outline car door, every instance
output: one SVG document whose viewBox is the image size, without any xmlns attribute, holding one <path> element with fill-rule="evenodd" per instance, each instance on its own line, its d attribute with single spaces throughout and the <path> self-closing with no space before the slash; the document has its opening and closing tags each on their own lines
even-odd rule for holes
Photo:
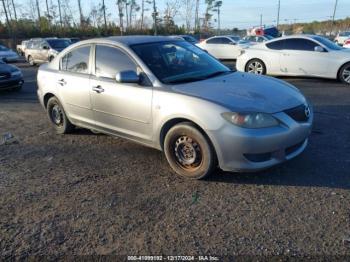
<svg viewBox="0 0 350 262">
<path fill-rule="evenodd" d="M 151 141 L 152 135 L 152 102 L 153 90 L 151 84 L 146 84 L 146 82 L 134 83 L 120 83 L 116 81 L 116 74 L 123 71 L 133 71 L 143 75 L 140 68 L 126 51 L 114 46 L 104 45 L 95 45 L 95 73 L 91 80 L 91 98 L 95 121 L 98 127 L 108 132 L 134 139 L 140 140 L 144 142 Z"/>
<path fill-rule="evenodd" d="M 222 56 L 223 59 L 237 59 L 241 52 L 241 49 L 237 43 L 231 39 L 227 37 L 223 37 L 221 40 L 221 44 Z"/>
<path fill-rule="evenodd" d="M 90 126 L 94 125 L 94 121 L 90 96 L 91 59 L 91 45 L 85 45 L 74 49 L 68 53 L 64 55 L 60 62 L 60 71 L 56 80 L 61 102 L 70 119 L 73 120 L 81 125 L 86 125 Z"/>
<path fill-rule="evenodd" d="M 50 48 L 48 43 L 46 41 L 42 41 L 40 44 L 38 51 L 37 58 L 39 60 L 42 62 L 46 62 L 48 61 L 48 57 L 49 49 Z"/>
<path fill-rule="evenodd" d="M 281 68 L 281 59 L 283 50 L 284 42 L 286 40 L 275 40 L 265 44 L 267 48 L 267 51 L 263 58 L 263 62 L 265 63 L 267 68 L 268 74 L 277 75 L 283 74 Z"/>
<path fill-rule="evenodd" d="M 222 49 L 222 38 L 220 37 L 215 37 L 207 40 L 205 44 L 205 50 L 209 52 L 208 53 L 215 57 L 222 60 L 224 53 Z"/>
<path fill-rule="evenodd" d="M 308 39 L 302 38 L 294 38 L 290 39 L 286 39 L 284 45 L 280 62 L 281 66 L 281 70 L 284 74 L 289 75 L 312 76 L 322 76 L 327 73 L 329 65 L 329 53 L 324 48 L 324 52 L 315 51 L 315 47 L 320 46 L 319 44 L 314 41 Z"/>
</svg>

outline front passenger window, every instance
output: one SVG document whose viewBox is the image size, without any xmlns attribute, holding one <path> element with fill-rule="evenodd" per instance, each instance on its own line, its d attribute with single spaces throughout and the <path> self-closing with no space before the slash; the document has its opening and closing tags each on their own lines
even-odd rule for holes
<svg viewBox="0 0 350 262">
<path fill-rule="evenodd" d="M 90 50 L 90 46 L 86 46 L 78 48 L 77 48 L 67 54 L 62 58 L 61 63 L 61 70 L 66 71 L 77 73 L 86 74 L 90 73 L 89 72 L 89 64 Z"/>
</svg>

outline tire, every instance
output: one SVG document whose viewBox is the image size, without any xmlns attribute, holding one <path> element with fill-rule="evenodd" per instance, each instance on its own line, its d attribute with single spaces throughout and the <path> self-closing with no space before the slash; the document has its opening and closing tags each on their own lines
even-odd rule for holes
<svg viewBox="0 0 350 262">
<path fill-rule="evenodd" d="M 251 73 L 259 75 L 265 75 L 266 73 L 266 67 L 263 61 L 259 59 L 253 59 L 247 62 L 245 69 L 245 72 Z"/>
<path fill-rule="evenodd" d="M 347 64 L 343 65 L 339 71 L 338 75 L 338 79 L 343 83 L 349 85 L 350 85 L 350 63 L 345 63 Z"/>
<path fill-rule="evenodd" d="M 184 122 L 176 125 L 167 132 L 164 142 L 164 152 L 169 164 L 177 174 L 183 177 L 191 179 L 203 179 L 211 174 L 217 166 L 217 163 L 215 151 L 211 143 L 206 136 L 199 131 L 194 125 L 188 122 Z"/>
<path fill-rule="evenodd" d="M 70 133 L 74 128 L 74 127 L 71 123 L 67 117 L 61 104 L 57 98 L 55 97 L 51 97 L 53 98 L 50 98 L 47 104 L 47 112 L 49 119 L 53 125 L 55 129 L 58 134 L 63 134 Z"/>
<path fill-rule="evenodd" d="M 37 64 L 33 61 L 35 60 L 31 57 L 33 56 L 28 56 L 28 60 L 27 58 L 29 64 L 32 66 L 35 66 Z"/>
</svg>

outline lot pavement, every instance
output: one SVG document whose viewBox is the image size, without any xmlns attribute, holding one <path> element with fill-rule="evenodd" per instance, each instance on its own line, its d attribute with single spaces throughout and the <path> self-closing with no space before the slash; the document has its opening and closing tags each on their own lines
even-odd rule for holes
<svg viewBox="0 0 350 262">
<path fill-rule="evenodd" d="M 263 172 L 252 174 L 236 174 L 219 172 L 206 181 L 188 181 L 178 177 L 173 173 L 161 152 L 122 139 L 99 135 L 80 129 L 69 135 L 57 135 L 50 126 L 45 113 L 36 99 L 35 69 L 21 63 L 26 82 L 21 92 L 0 92 L 0 135 L 11 132 L 19 142 L 7 145 L 0 145 L 0 257 L 36 255 L 90 254 L 167 255 L 282 255 L 350 255 L 350 88 L 331 80 L 288 78 L 283 79 L 297 86 L 315 106 L 315 123 L 309 146 L 301 156 L 289 162 Z"/>
</svg>

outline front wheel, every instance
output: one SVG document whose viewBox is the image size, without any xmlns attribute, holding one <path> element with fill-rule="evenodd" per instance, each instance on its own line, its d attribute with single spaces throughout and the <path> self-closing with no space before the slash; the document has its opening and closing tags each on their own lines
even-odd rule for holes
<svg viewBox="0 0 350 262">
<path fill-rule="evenodd" d="M 28 61 L 31 66 L 35 66 L 36 65 L 34 60 L 32 56 L 28 56 Z"/>
<path fill-rule="evenodd" d="M 62 134 L 68 133 L 72 131 L 74 127 L 70 122 L 66 115 L 62 106 L 56 97 L 51 97 L 53 98 L 50 98 L 47 104 L 47 111 L 49 119 L 53 125 L 57 133 Z"/>
<path fill-rule="evenodd" d="M 341 69 L 340 69 L 338 77 L 340 81 L 346 84 L 350 85 L 350 63 L 345 64 Z"/>
<path fill-rule="evenodd" d="M 167 160 L 174 171 L 181 176 L 192 179 L 203 179 L 212 173 L 217 166 L 217 164 L 215 152 L 210 142 L 193 124 L 187 122 L 176 125 L 170 129 L 166 135 L 164 143 L 164 149 Z"/>
<path fill-rule="evenodd" d="M 255 74 L 260 75 L 265 75 L 266 73 L 266 67 L 264 63 L 264 62 L 259 59 L 251 59 L 247 64 L 245 70 L 246 72 Z"/>
</svg>

